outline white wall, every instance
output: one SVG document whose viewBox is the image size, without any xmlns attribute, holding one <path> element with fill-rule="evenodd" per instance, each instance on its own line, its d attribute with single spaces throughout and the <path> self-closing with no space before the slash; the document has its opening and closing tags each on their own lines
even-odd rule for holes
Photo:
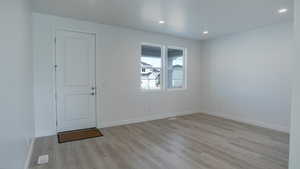
<svg viewBox="0 0 300 169">
<path fill-rule="evenodd" d="M 201 86 L 201 110 L 208 113 L 265 127 L 288 132 L 289 131 L 290 117 L 291 77 L 292 49 L 292 42 L 293 34 L 292 23 L 283 23 L 285 24 L 274 25 L 242 33 L 225 36 L 217 39 L 202 42 L 201 79 L 203 80 Z"/>
<path fill-rule="evenodd" d="M 0 2 L 0 18 L 1 22 L 0 31 L 0 54 L 1 58 L 0 67 L 0 75 L 1 79 L 0 86 L 0 111 L 1 115 L 0 120 L 0 169 L 23 169 L 25 164 L 31 141 L 34 135 L 33 93 L 33 60 L 31 50 L 32 52 L 31 18 L 31 8 L 29 0 L 6 0 Z"/>
<path fill-rule="evenodd" d="M 293 80 L 292 99 L 292 103 L 291 124 L 290 145 L 290 154 L 289 165 L 289 169 L 299 169 L 300 167 L 300 114 L 300 56 L 300 7 L 300 3 L 299 1 L 295 1 L 295 15 L 294 19 L 295 21 L 294 30 L 295 35 L 294 44 L 295 49 L 296 49 L 294 54 L 293 63 L 294 68 L 293 71 Z"/>
<path fill-rule="evenodd" d="M 164 35 L 139 31 L 117 27 L 86 22 L 40 14 L 34 14 L 34 48 L 35 96 L 36 136 L 41 136 L 55 134 L 56 129 L 55 124 L 56 115 L 53 109 L 53 79 L 54 39 L 54 32 L 55 28 L 66 28 L 74 30 L 97 33 L 97 79 L 98 94 L 97 101 L 98 127 L 109 126 L 143 120 L 153 119 L 181 114 L 199 112 L 200 110 L 199 104 L 200 96 L 199 88 L 200 82 L 200 66 L 200 45 L 198 41 L 186 40 Z M 144 42 L 172 45 L 188 48 L 188 67 L 187 71 L 188 77 L 188 88 L 186 91 L 168 92 L 141 92 L 139 86 L 140 85 L 139 74 L 140 44 Z M 121 86 L 119 81 L 123 81 Z"/>
</svg>

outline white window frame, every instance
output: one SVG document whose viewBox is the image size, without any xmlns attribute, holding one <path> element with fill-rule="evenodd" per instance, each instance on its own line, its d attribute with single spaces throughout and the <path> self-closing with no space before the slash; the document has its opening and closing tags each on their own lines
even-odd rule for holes
<svg viewBox="0 0 300 169">
<path fill-rule="evenodd" d="M 150 92 L 175 91 L 182 91 L 187 90 L 187 48 L 185 47 L 181 47 L 170 45 L 163 45 L 155 43 L 142 42 L 140 45 L 139 50 L 139 77 L 139 87 L 142 92 Z M 142 46 L 146 46 L 160 47 L 161 49 L 161 75 L 160 80 L 161 84 L 160 85 L 160 89 L 144 89 L 142 88 L 140 83 L 142 79 L 141 78 L 141 74 L 142 68 L 140 65 L 141 58 L 142 56 L 141 52 L 142 50 Z M 168 80 L 168 65 L 166 64 L 167 62 L 168 57 L 167 54 L 167 50 L 170 49 L 168 48 L 173 49 L 183 50 L 183 62 L 184 70 L 183 68 L 184 73 L 183 86 L 182 88 L 168 88 L 167 82 Z"/>
<path fill-rule="evenodd" d="M 165 63 L 164 68 L 166 73 L 164 77 L 165 77 L 164 82 L 165 80 L 165 89 L 168 91 L 180 91 L 187 90 L 187 48 L 183 47 L 173 46 L 171 45 L 167 45 L 165 48 Z M 184 70 L 183 76 L 184 74 L 183 81 L 183 87 L 181 88 L 169 88 L 167 82 L 168 84 L 168 67 L 167 62 L 168 64 L 168 49 L 175 49 L 182 50 L 183 52 L 183 72 Z"/>
<path fill-rule="evenodd" d="M 154 43 L 148 43 L 144 42 L 140 44 L 139 57 L 139 87 L 142 92 L 159 92 L 163 91 L 165 87 L 164 82 L 164 75 L 165 75 L 164 71 L 165 55 L 165 46 L 163 45 L 158 44 Z M 141 75 L 142 67 L 140 65 L 142 54 L 142 46 L 150 46 L 157 47 L 161 48 L 161 67 L 160 84 L 160 89 L 144 89 L 142 88 L 140 83 L 142 79 L 141 80 Z"/>
</svg>

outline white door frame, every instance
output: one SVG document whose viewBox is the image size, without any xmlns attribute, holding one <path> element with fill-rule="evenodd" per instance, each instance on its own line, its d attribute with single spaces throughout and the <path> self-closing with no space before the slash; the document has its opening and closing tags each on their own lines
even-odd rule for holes
<svg viewBox="0 0 300 169">
<path fill-rule="evenodd" d="M 95 120 L 96 128 L 98 128 L 98 116 L 97 105 L 98 90 L 96 76 L 97 78 L 97 69 L 96 65 L 97 59 L 97 33 L 95 32 L 84 31 L 76 29 L 64 28 L 53 28 L 53 37 L 54 41 L 53 56 L 53 83 L 54 89 L 53 87 L 54 97 L 54 105 L 53 105 L 55 116 L 55 130 L 57 134 L 59 132 L 58 123 L 58 110 L 57 105 L 58 107 L 57 100 L 57 77 L 56 70 L 57 64 L 56 45 L 57 31 L 65 31 L 78 33 L 89 34 L 94 36 L 95 38 L 95 61 L 95 71 L 94 69 L 95 73 L 95 96 Z"/>
</svg>

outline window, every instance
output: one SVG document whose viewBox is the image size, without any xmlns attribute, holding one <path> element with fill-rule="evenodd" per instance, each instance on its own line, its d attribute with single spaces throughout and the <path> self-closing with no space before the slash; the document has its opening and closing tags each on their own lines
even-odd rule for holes
<svg viewBox="0 0 300 169">
<path fill-rule="evenodd" d="M 167 73 L 168 71 L 167 78 L 167 87 L 170 89 L 181 88 L 185 88 L 185 50 L 180 48 L 174 48 L 168 47 L 167 50 Z"/>
<path fill-rule="evenodd" d="M 147 90 L 156 90 L 161 89 L 161 84 L 162 78 L 161 74 L 162 66 L 162 47 L 158 46 L 142 45 L 141 50 L 141 88 Z"/>
<path fill-rule="evenodd" d="M 186 76 L 185 78 L 186 70 L 186 48 L 170 47 L 165 48 L 164 46 L 156 45 L 143 44 L 141 47 L 141 58 L 140 62 L 141 66 L 140 68 L 141 84 L 141 89 L 146 90 L 159 90 L 165 88 L 172 90 L 175 89 L 182 89 L 186 88 Z M 165 80 L 166 82 L 162 81 Z"/>
</svg>

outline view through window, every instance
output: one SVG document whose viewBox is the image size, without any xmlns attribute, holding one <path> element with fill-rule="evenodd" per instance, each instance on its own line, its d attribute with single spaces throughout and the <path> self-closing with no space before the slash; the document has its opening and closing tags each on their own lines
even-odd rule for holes
<svg viewBox="0 0 300 169">
<path fill-rule="evenodd" d="M 141 88 L 144 89 L 150 89 L 154 90 L 161 89 L 161 79 L 162 59 L 162 51 L 161 47 L 152 46 L 146 45 L 142 45 L 141 68 Z"/>
<path fill-rule="evenodd" d="M 167 82 L 168 88 L 184 88 L 184 50 L 182 49 L 178 49 L 168 48 L 167 51 L 167 62 L 168 76 L 168 80 Z"/>
<path fill-rule="evenodd" d="M 185 50 L 187 50 L 183 48 L 171 47 L 167 47 L 156 45 L 149 45 L 143 44 L 141 47 L 141 58 L 140 62 L 141 66 L 140 68 L 141 82 L 141 89 L 146 90 L 158 90 L 163 88 L 174 89 L 182 89 L 186 87 L 185 84 L 186 79 L 185 74 Z M 166 79 L 166 82 L 162 81 Z"/>
</svg>

